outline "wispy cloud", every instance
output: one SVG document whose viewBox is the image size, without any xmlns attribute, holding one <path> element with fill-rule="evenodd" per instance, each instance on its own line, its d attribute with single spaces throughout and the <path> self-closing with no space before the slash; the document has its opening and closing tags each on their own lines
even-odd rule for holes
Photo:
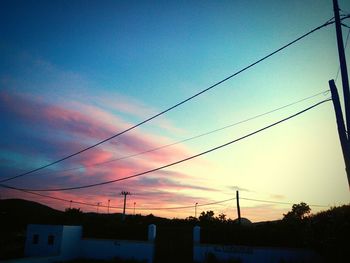
<svg viewBox="0 0 350 263">
<path fill-rule="evenodd" d="M 17 55 L 17 76 L 1 75 L 0 107 L 2 128 L 0 132 L 2 136 L 0 155 L 3 164 L 0 169 L 1 178 L 7 178 L 40 166 L 73 153 L 130 127 L 139 121 L 149 117 L 164 109 L 157 109 L 138 100 L 118 93 L 113 90 L 106 90 L 89 81 L 87 77 L 74 72 L 62 70 L 55 65 L 40 58 L 34 58 L 27 53 Z M 178 144 L 156 150 L 151 150 L 174 142 L 167 135 L 187 134 L 183 128 L 179 128 L 165 116 L 152 120 L 152 129 L 161 131 L 151 135 L 142 127 L 136 129 L 71 159 L 30 175 L 8 182 L 11 185 L 28 188 L 49 188 L 77 186 L 122 178 L 152 169 L 188 157 L 194 153 L 185 145 Z M 180 206 L 216 201 L 220 192 L 215 188 L 202 182 L 198 183 L 198 176 L 191 169 L 191 174 L 182 171 L 176 166 L 139 177 L 102 186 L 74 191 L 44 193 L 51 196 L 88 203 L 95 202 L 105 203 L 110 198 L 114 204 L 120 204 L 119 191 L 128 190 L 133 193 L 128 202 L 137 202 L 139 207 L 159 207 Z M 9 196 L 23 196 L 64 209 L 69 204 L 45 198 L 6 190 Z M 191 160 L 191 166 L 210 167 L 211 164 L 200 158 Z M 183 216 L 188 216 L 186 211 L 177 212 Z M 86 206 L 87 210 L 94 211 L 93 207 Z"/>
<path fill-rule="evenodd" d="M 94 99 L 94 104 L 101 108 L 103 108 L 110 112 L 115 112 L 118 114 L 124 114 L 129 115 L 132 117 L 136 117 L 137 120 L 141 121 L 149 118 L 155 115 L 160 111 L 165 109 L 156 109 L 152 107 L 134 99 L 114 92 L 113 94 L 103 94 L 103 92 L 100 92 L 100 96 Z M 158 127 L 171 133 L 182 134 L 186 133 L 184 129 L 174 125 L 171 121 L 162 116 L 152 120 L 152 123 Z"/>
<path fill-rule="evenodd" d="M 145 178 L 140 178 L 139 182 L 140 186 L 146 186 L 150 185 L 150 186 L 158 188 L 162 188 L 176 190 L 183 190 L 187 189 L 192 190 L 200 190 L 210 192 L 215 192 L 219 191 L 218 189 L 197 185 L 185 184 L 173 179 L 169 178 L 159 177 L 155 178 L 143 177 Z"/>
<path fill-rule="evenodd" d="M 250 192 L 252 192 L 252 190 L 238 186 L 228 186 L 229 189 L 233 191 Z"/>
<path fill-rule="evenodd" d="M 43 101 L 41 97 L 18 93 L 1 91 L 0 96 L 1 109 L 4 113 L 4 122 L 9 126 L 1 132 L 11 139 L 2 143 L 2 152 L 4 156 L 11 150 L 14 154 L 13 158 L 3 159 L 7 166 L 15 168 L 16 174 L 24 170 L 19 168 L 20 166 L 30 169 L 83 148 L 102 139 L 106 138 L 130 125 L 128 121 L 117 115 L 106 111 L 93 105 L 85 104 L 79 101 L 66 102 L 64 106 Z M 120 178 L 151 169 L 188 156 L 190 152 L 186 147 L 178 145 L 145 154 L 136 158 L 118 159 L 130 155 L 158 147 L 162 143 L 170 143 L 169 139 L 165 137 L 157 137 L 146 134 L 141 131 L 133 131 L 132 133 L 121 136 L 119 138 L 51 168 L 11 182 L 11 184 L 24 187 L 47 188 L 81 185 Z M 75 192 L 48 193 L 52 196 L 76 201 L 87 202 L 91 200 L 104 200 L 110 198 L 122 190 L 129 190 L 136 194 L 132 199 L 143 207 L 155 206 L 159 207 L 190 204 L 195 200 L 207 200 L 200 197 L 190 196 L 183 191 L 193 190 L 207 192 L 217 192 L 218 190 L 210 187 L 188 183 L 192 177 L 183 173 L 168 170 L 156 172 L 146 176 L 101 187 L 82 190 Z M 30 167 L 32 158 L 39 160 Z M 33 196 L 42 202 L 45 198 Z M 109 162 L 104 165 L 94 165 L 102 162 Z M 67 204 L 62 203 L 59 207 L 64 208 Z M 56 172 L 63 169 L 68 171 L 60 173 Z M 7 173 L 2 173 L 2 177 L 7 177 Z M 82 167 L 79 169 L 70 170 L 68 169 Z M 29 153 L 31 158 L 25 158 Z M 19 161 L 18 156 L 22 156 Z"/>
<path fill-rule="evenodd" d="M 271 194 L 270 197 L 275 200 L 283 200 L 287 197 L 281 194 Z"/>
</svg>

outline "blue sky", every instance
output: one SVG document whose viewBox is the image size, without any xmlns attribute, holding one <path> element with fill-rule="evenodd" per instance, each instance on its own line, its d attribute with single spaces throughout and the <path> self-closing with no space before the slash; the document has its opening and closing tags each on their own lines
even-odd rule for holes
<svg viewBox="0 0 350 263">
<path fill-rule="evenodd" d="M 132 1 L 3 1 L 0 8 L 1 36 L 0 40 L 1 58 L 0 63 L 1 121 L 4 125 L 1 131 L 1 178 L 6 178 L 47 163 L 90 145 L 169 107 L 224 78 L 330 19 L 333 15 L 331 0 L 311 1 Z M 89 168 L 84 166 L 136 153 L 188 138 L 250 117 L 327 90 L 329 79 L 335 78 L 338 67 L 334 25 L 316 32 L 280 53 L 188 103 L 127 134 L 90 152 L 42 172 L 7 182 L 14 186 L 42 188 L 103 181 L 164 165 L 221 144 L 267 125 L 330 96 L 321 95 L 275 113 L 217 133 L 158 151 L 114 163 L 110 167 Z M 230 198 L 236 189 L 245 189 L 241 195 L 252 198 L 293 203 L 303 201 L 308 203 L 330 205 L 349 203 L 349 194 L 336 129 L 332 103 L 327 103 L 293 120 L 229 147 L 187 163 L 128 182 L 99 189 L 48 194 L 81 201 L 114 199 L 117 192 L 125 189 L 136 193 L 134 201 L 145 207 L 190 205 L 196 202 L 202 203 Z M 256 220 L 277 219 L 291 207 L 245 202 L 246 216 Z M 233 204 L 207 208 L 233 216 Z M 43 173 L 79 166 L 83 167 L 73 173 L 47 174 Z M 160 215 L 186 217 L 190 211 L 165 212 Z M 42 198 L 40 201 L 62 209 L 68 205 Z M 344 13 L 350 13 L 350 4 L 346 1 L 338 1 Z M 4 197 L 16 197 L 21 194 L 11 191 L 4 191 Z M 35 196 L 25 195 L 30 199 L 37 200 Z M 344 39 L 349 31 L 344 29 Z"/>
</svg>

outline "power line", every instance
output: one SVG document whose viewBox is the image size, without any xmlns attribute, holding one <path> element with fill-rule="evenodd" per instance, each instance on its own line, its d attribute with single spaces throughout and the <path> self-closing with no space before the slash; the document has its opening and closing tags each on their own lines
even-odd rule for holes
<svg viewBox="0 0 350 263">
<path fill-rule="evenodd" d="M 17 189 L 13 189 L 15 190 L 23 192 L 30 194 L 39 196 L 59 201 L 63 201 L 63 202 L 79 204 L 89 206 L 95 207 L 99 205 L 96 204 L 83 202 L 70 200 L 57 197 L 55 197 L 34 192 L 30 191 L 23 190 Z M 135 208 L 135 209 L 140 211 L 163 210 L 172 210 L 185 209 L 194 208 L 196 205 L 190 205 L 188 206 L 166 207 L 147 207 Z M 256 199 L 240 197 L 241 200 L 254 201 L 256 202 L 271 203 L 275 204 L 292 205 L 296 203 L 286 202 L 272 201 L 268 200 Z M 224 203 L 229 201 L 233 201 L 237 199 L 235 198 L 232 198 L 228 199 L 217 201 L 201 204 L 197 204 L 197 208 L 198 207 L 200 207 L 212 205 Z M 122 209 L 122 207 L 110 206 L 108 206 L 101 204 L 98 206 L 101 207 L 115 209 Z M 328 208 L 329 206 L 324 205 L 312 204 L 308 204 L 309 206 L 316 207 L 321 207 Z M 128 210 L 133 209 L 131 208 L 127 208 Z"/>
<path fill-rule="evenodd" d="M 65 199 L 63 198 L 55 197 L 43 194 L 25 190 L 21 189 L 13 189 L 11 190 L 15 190 L 38 196 L 47 198 L 59 201 L 67 202 L 68 203 L 72 203 L 90 206 L 95 207 L 99 206 L 100 207 L 116 209 L 122 209 L 123 207 L 110 206 L 101 204 L 101 202 L 99 205 L 95 203 L 88 203 L 84 202 Z M 166 207 L 154 207 L 156 208 L 149 207 L 145 207 L 135 208 L 136 211 L 137 210 L 143 211 L 148 210 L 173 210 L 182 209 L 193 208 L 196 206 L 194 205 L 189 206 Z M 199 207 L 207 206 L 211 205 L 218 204 L 230 201 L 235 200 L 235 198 L 232 198 L 228 199 L 207 203 L 201 204 L 196 205 Z M 134 209 L 134 208 L 126 208 L 127 210 Z"/>
<path fill-rule="evenodd" d="M 215 147 L 208 150 L 192 156 L 186 158 L 163 166 L 139 173 L 129 176 L 113 180 L 106 181 L 98 183 L 90 184 L 86 185 L 69 187 L 63 188 L 39 189 L 20 188 L 6 185 L 0 183 L 0 186 L 5 188 L 22 190 L 31 191 L 47 191 L 45 192 L 54 191 L 61 191 L 74 190 L 94 187 L 108 184 L 133 178 L 153 172 L 161 170 L 165 168 L 170 167 L 175 165 L 198 157 L 204 155 L 222 148 L 232 144 L 256 134 L 279 124 L 297 116 L 318 106 L 326 102 L 331 101 L 331 99 L 326 99 L 311 106 L 290 116 L 255 131 L 239 138 L 226 143 Z"/>
<path fill-rule="evenodd" d="M 350 29 L 350 26 L 347 25 L 343 23 L 341 23 L 341 25 L 349 29 Z"/>
<path fill-rule="evenodd" d="M 59 201 L 84 205 L 96 207 L 98 205 L 96 204 L 83 202 L 79 201 L 75 201 L 67 199 L 51 196 L 35 192 L 25 190 L 21 189 L 13 189 L 11 190 L 15 190 L 23 192 L 34 195 L 51 199 Z M 98 206 L 102 207 L 106 207 L 108 206 L 102 205 L 101 204 Z M 113 208 L 122 208 L 120 207 L 110 207 Z"/>
<path fill-rule="evenodd" d="M 277 204 L 290 205 L 294 205 L 295 203 L 284 202 L 274 201 L 264 200 L 258 199 L 246 198 L 240 197 L 240 199 L 245 200 L 259 202 L 270 203 Z M 322 205 L 310 204 L 309 205 L 309 206 L 318 207 L 326 207 L 328 208 L 329 206 Z"/>
<path fill-rule="evenodd" d="M 50 163 L 31 170 L 13 177 L 6 179 L 10 180 L 27 175 L 51 166 L 61 162 L 84 152 L 96 147 L 106 142 L 140 126 L 156 118 L 189 101 L 204 93 L 225 82 L 243 72 L 260 63 L 283 50 L 288 47 L 299 41 L 309 35 L 322 28 L 334 23 L 334 22 L 329 20 L 321 25 L 313 29 L 292 41 L 263 57 L 243 68 L 223 79 L 193 95 L 166 109 L 122 131 L 90 146 L 64 157 Z M 348 18 L 345 17 L 341 19 Z"/>
<path fill-rule="evenodd" d="M 42 174 L 40 175 L 45 175 L 56 174 L 80 169 L 84 168 L 104 165 L 110 163 L 119 161 L 138 156 L 148 153 L 163 149 L 169 147 L 182 143 L 196 139 L 202 137 L 221 131 L 225 129 L 233 127 L 238 125 L 267 115 L 286 108 L 297 104 L 316 97 L 320 95 L 324 95 L 326 93 L 330 91 L 325 89 L 325 91 L 312 95 L 285 105 L 271 110 L 251 117 L 245 119 L 219 128 L 188 138 L 171 143 L 144 151 L 114 159 L 88 165 L 76 167 L 55 171 Z M 2 183 L 16 178 L 7 178 L 9 179 L 0 180 L 0 183 Z"/>
<path fill-rule="evenodd" d="M 180 209 L 195 208 L 196 206 L 196 205 L 188 205 L 190 206 L 174 207 L 167 207 L 149 208 L 135 208 L 138 210 L 173 210 Z M 198 207 L 201 207 L 206 206 L 218 204 L 234 200 L 237 198 L 229 198 L 231 199 L 227 199 L 219 201 L 211 202 L 212 203 L 197 204 L 197 208 Z"/>
</svg>

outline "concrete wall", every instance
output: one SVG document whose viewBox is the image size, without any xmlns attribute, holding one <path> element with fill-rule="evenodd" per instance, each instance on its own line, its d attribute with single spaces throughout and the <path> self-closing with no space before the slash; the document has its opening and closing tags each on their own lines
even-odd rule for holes
<svg viewBox="0 0 350 263">
<path fill-rule="evenodd" d="M 150 263 L 153 262 L 155 246 L 153 242 L 133 241 L 122 240 L 86 239 L 81 240 L 81 254 L 83 258 L 94 259 L 111 259 L 117 257 L 123 259 L 134 259 L 142 261 L 143 260 Z"/>
</svg>

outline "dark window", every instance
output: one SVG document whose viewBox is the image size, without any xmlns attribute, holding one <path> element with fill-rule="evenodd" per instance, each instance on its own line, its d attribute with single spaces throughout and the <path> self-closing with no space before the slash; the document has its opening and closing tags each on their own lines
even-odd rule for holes
<svg viewBox="0 0 350 263">
<path fill-rule="evenodd" d="M 54 235 L 49 235 L 48 238 L 48 245 L 53 245 L 54 243 Z"/>
<path fill-rule="evenodd" d="M 32 244 L 38 244 L 39 242 L 39 235 L 38 234 L 34 234 L 32 240 Z"/>
</svg>

